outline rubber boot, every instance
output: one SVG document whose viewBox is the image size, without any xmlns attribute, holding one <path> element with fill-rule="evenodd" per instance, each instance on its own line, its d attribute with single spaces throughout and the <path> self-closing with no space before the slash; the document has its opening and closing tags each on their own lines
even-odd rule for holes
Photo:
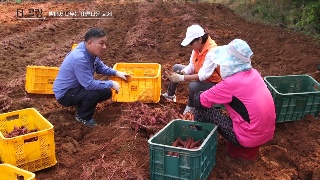
<svg viewBox="0 0 320 180">
<path fill-rule="evenodd" d="M 258 154 L 259 148 L 261 146 L 253 147 L 248 147 L 236 146 L 232 144 L 229 142 L 227 142 L 227 151 L 228 155 L 232 158 L 241 158 L 247 160 L 255 160 Z"/>
</svg>

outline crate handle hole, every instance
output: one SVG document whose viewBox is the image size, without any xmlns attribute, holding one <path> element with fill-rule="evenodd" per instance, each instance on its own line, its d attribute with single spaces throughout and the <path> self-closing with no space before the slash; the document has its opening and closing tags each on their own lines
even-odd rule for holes
<svg viewBox="0 0 320 180">
<path fill-rule="evenodd" d="M 313 84 L 313 88 L 317 91 L 319 91 L 319 86 L 318 86 L 315 84 Z"/>
<path fill-rule="evenodd" d="M 25 178 L 25 177 L 21 175 L 17 175 L 17 180 L 24 180 Z"/>
<path fill-rule="evenodd" d="M 167 156 L 176 157 L 178 158 L 179 157 L 179 153 L 178 152 L 168 151 L 166 153 Z"/>
<path fill-rule="evenodd" d="M 28 143 L 36 141 L 38 141 L 38 137 L 34 137 L 30 138 L 26 139 L 25 138 L 24 143 Z"/>
<path fill-rule="evenodd" d="M 137 86 L 133 86 L 132 84 L 131 89 L 131 91 L 138 91 L 138 87 Z"/>
<path fill-rule="evenodd" d="M 189 125 L 189 129 L 191 130 L 202 131 L 202 126 L 196 125 Z"/>
<path fill-rule="evenodd" d="M 8 116 L 6 118 L 7 121 L 11 121 L 14 120 L 19 119 L 19 114 L 14 115 Z"/>
<path fill-rule="evenodd" d="M 53 84 L 55 80 L 56 79 L 48 79 L 48 84 Z"/>
</svg>

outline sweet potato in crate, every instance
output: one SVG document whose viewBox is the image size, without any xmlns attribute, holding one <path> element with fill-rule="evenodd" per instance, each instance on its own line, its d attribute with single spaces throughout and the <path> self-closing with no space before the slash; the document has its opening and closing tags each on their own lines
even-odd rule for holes
<svg viewBox="0 0 320 180">
<path fill-rule="evenodd" d="M 120 90 L 117 95 L 114 91 L 112 97 L 112 102 L 129 102 L 140 101 L 146 103 L 157 103 L 160 101 L 161 89 L 161 65 L 156 63 L 116 63 L 113 68 L 119 71 L 124 72 L 131 75 L 131 77 L 127 82 L 117 77 L 111 77 L 112 80 L 117 81 L 120 85 Z"/>
<path fill-rule="evenodd" d="M 19 179 L 30 180 L 35 180 L 35 174 L 31 172 L 27 171 L 12 165 L 4 163 L 5 164 L 0 164 L 0 179 L 3 180 L 15 180 Z"/>
<path fill-rule="evenodd" d="M 59 70 L 59 67 L 36 66 L 35 66 L 27 66 L 26 73 L 26 78 L 25 89 L 28 93 L 41 94 L 53 94 L 53 89 L 52 91 L 53 86 L 53 82 L 54 82 Z"/>
<path fill-rule="evenodd" d="M 21 110 L 5 113 L 0 115 L 0 157 L 2 162 L 10 164 L 19 167 L 19 168 L 33 172 L 47 168 L 52 166 L 56 164 L 54 133 L 53 125 L 42 116 L 36 109 L 32 108 L 29 108 Z M 6 138 L 5 135 L 12 131 L 16 127 L 20 127 L 22 126 L 28 129 L 37 129 L 37 131 L 22 135 L 17 136 L 10 138 Z"/>
<path fill-rule="evenodd" d="M 273 97 L 275 103 L 276 109 L 276 122 L 283 122 L 294 121 L 298 120 L 303 119 L 306 114 L 311 114 L 318 118 L 320 111 L 320 84 L 314 79 L 308 75 L 288 75 L 286 76 L 268 76 L 264 77 L 265 82 Z"/>
<path fill-rule="evenodd" d="M 217 134 L 217 126 L 210 123 L 206 123 L 176 119 L 172 121 L 151 138 L 148 141 L 150 156 L 150 180 L 159 179 L 181 179 L 186 180 L 193 179 L 204 180 L 208 177 L 216 162 Z M 201 142 L 201 145 L 195 149 L 191 149 L 172 146 L 173 142 L 180 138 L 184 141 L 188 141 L 187 138 L 192 138 L 196 142 Z"/>
</svg>

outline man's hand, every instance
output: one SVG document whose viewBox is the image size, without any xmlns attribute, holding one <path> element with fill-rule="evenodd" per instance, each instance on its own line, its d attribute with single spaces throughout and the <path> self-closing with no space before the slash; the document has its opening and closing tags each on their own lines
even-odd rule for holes
<svg viewBox="0 0 320 180">
<path fill-rule="evenodd" d="M 112 90 L 113 88 L 116 92 L 117 94 L 120 90 L 120 86 L 118 82 L 114 81 L 112 81 L 113 85 Z"/>
<path fill-rule="evenodd" d="M 181 75 L 176 73 L 172 73 L 167 77 L 171 80 L 170 81 L 175 83 L 185 81 L 184 76 L 185 75 Z"/>
<path fill-rule="evenodd" d="M 128 74 L 123 72 L 117 71 L 116 74 L 116 76 L 125 80 L 126 80 L 128 79 L 126 78 L 131 76 Z"/>
</svg>

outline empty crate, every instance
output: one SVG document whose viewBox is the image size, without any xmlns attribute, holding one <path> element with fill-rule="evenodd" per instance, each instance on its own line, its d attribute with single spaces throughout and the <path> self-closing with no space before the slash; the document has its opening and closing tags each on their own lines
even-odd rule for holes
<svg viewBox="0 0 320 180">
<path fill-rule="evenodd" d="M 25 89 L 28 93 L 41 94 L 54 94 L 52 89 L 53 87 L 53 82 L 54 82 L 59 70 L 59 67 L 36 66 L 27 66 L 26 75 L 26 80 Z"/>
<path fill-rule="evenodd" d="M 263 77 L 273 97 L 275 103 L 276 109 L 277 122 L 282 122 L 293 121 L 303 119 L 306 114 L 310 114 L 318 117 L 320 110 L 320 84 L 314 79 L 308 75 L 289 75 L 285 76 L 269 76 Z"/>
<path fill-rule="evenodd" d="M 161 65 L 156 63 L 118 63 L 113 66 L 114 69 L 131 75 L 130 81 L 126 81 L 120 78 L 116 77 L 112 77 L 111 79 L 118 82 L 120 85 L 120 90 L 118 94 L 114 93 L 113 92 L 112 99 L 113 102 L 128 102 L 141 101 L 145 103 L 156 103 L 160 101 L 161 89 Z"/>
</svg>

